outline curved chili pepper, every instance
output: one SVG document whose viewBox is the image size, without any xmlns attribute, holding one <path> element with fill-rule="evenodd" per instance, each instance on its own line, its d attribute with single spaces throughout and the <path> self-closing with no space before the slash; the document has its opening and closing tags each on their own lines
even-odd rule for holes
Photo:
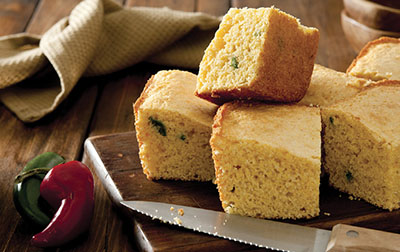
<svg viewBox="0 0 400 252">
<path fill-rule="evenodd" d="M 26 164 L 26 165 L 20 173 L 15 179 L 14 183 L 13 196 L 14 204 L 17 210 L 24 219 L 32 222 L 42 227 L 44 227 L 48 225 L 51 219 L 51 215 L 49 212 L 50 206 L 46 205 L 40 198 L 40 185 L 47 172 L 54 166 L 65 162 L 64 157 L 52 152 L 47 152 L 37 156 Z"/>
<path fill-rule="evenodd" d="M 50 223 L 43 231 L 33 236 L 31 241 L 32 245 L 39 247 L 55 247 L 66 243 L 77 237 L 89 228 L 94 207 L 94 188 L 93 177 L 89 169 L 83 164 L 77 161 L 71 161 L 54 167 L 53 167 L 43 180 L 40 187 L 40 194 L 54 209 L 58 209 Z"/>
</svg>

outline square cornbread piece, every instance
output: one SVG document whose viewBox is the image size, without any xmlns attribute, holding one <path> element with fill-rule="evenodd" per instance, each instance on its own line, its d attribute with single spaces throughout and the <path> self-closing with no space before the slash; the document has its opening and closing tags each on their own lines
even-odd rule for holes
<svg viewBox="0 0 400 252">
<path fill-rule="evenodd" d="M 354 76 L 362 78 L 370 79 L 374 81 L 385 80 L 383 79 L 394 80 L 400 80 L 400 38 L 381 37 L 379 39 L 369 42 L 360 52 L 358 56 L 354 59 L 352 63 L 347 70 L 347 73 Z"/>
<path fill-rule="evenodd" d="M 332 69 L 316 64 L 315 64 L 311 79 L 310 85 L 304 97 L 299 103 L 305 105 L 322 106 L 328 106 L 338 102 L 339 101 L 347 99 L 354 96 L 356 94 L 364 87 L 372 83 L 372 81 L 363 78 L 359 78 L 349 75 L 345 73 L 336 71 Z"/>
<path fill-rule="evenodd" d="M 139 145 L 139 154 L 143 170 L 148 179 L 164 179 L 210 181 L 214 179 L 215 175 L 209 142 L 212 129 L 213 117 L 217 109 L 216 105 L 194 96 L 196 81 L 196 75 L 189 72 L 174 70 L 172 71 L 160 71 L 148 81 L 143 92 L 134 105 L 136 134 Z"/>
<path fill-rule="evenodd" d="M 400 81 L 382 81 L 368 87 L 354 97 L 329 107 L 322 108 L 323 132 L 323 147 L 325 154 L 323 166 L 329 176 L 330 184 L 342 191 L 350 194 L 382 208 L 391 210 L 400 208 L 400 88 Z"/>
<path fill-rule="evenodd" d="M 298 105 L 272 105 L 257 103 L 230 102 L 225 104 L 219 108 L 214 119 L 212 136 L 210 141 L 216 172 L 216 181 L 222 206 L 225 212 L 261 218 L 278 218 L 287 219 L 310 218 L 319 215 L 320 158 L 321 154 L 321 141 L 320 137 L 321 125 L 320 112 L 318 108 Z"/>
<path fill-rule="evenodd" d="M 309 85 L 319 40 L 319 31 L 315 28 L 309 28 L 301 25 L 298 19 L 272 7 L 255 9 L 247 8 L 241 9 L 231 8 L 224 17 L 220 26 L 206 51 L 200 64 L 196 95 L 217 104 L 222 104 L 227 101 L 239 99 L 249 99 L 288 102 L 299 101 L 304 95 Z"/>
</svg>

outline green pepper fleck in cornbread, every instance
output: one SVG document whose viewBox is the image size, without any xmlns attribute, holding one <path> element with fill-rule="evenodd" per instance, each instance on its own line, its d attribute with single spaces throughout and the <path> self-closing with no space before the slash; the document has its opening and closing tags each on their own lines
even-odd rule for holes
<svg viewBox="0 0 400 252">
<path fill-rule="evenodd" d="M 368 202 L 382 208 L 392 210 L 400 208 L 400 81 L 381 81 L 368 87 L 352 98 L 328 107 L 322 108 L 323 132 L 323 145 L 325 156 L 323 163 L 323 167 L 329 175 L 330 184 L 342 191 L 363 199 Z"/>
<path fill-rule="evenodd" d="M 296 105 L 272 105 L 257 103 L 232 102 L 225 104 L 219 108 L 214 120 L 212 136 L 210 142 L 212 149 L 216 172 L 216 181 L 222 206 L 227 213 L 237 214 L 263 218 L 280 218 L 287 219 L 310 218 L 319 215 L 320 158 L 321 154 L 321 121 L 319 108 Z"/>
<path fill-rule="evenodd" d="M 199 67 L 199 71 L 196 95 L 200 97 L 218 104 L 237 99 L 248 100 L 248 99 L 287 102 L 299 101 L 304 95 L 308 88 L 319 41 L 319 31 L 315 28 L 306 27 L 300 24 L 298 19 L 275 8 L 271 7 L 254 9 L 250 8 L 237 9 L 232 7 L 224 17 L 217 32 L 206 50 Z"/>
<path fill-rule="evenodd" d="M 216 105 L 199 98 L 194 95 L 196 83 L 196 75 L 185 71 L 172 70 L 174 71 L 160 71 L 148 81 L 144 90 L 134 106 L 136 132 L 139 145 L 139 154 L 144 172 L 148 179 L 164 179 L 210 181 L 214 179 L 214 169 L 209 142 L 212 127 L 213 117 L 217 109 Z"/>
</svg>

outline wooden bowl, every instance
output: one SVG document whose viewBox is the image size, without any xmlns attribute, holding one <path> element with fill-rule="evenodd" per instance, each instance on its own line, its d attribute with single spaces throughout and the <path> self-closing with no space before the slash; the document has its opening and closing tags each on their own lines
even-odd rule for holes
<svg viewBox="0 0 400 252">
<path fill-rule="evenodd" d="M 347 14 L 345 10 L 342 10 L 341 14 L 341 18 L 342 28 L 345 35 L 347 39 L 351 45 L 357 53 L 370 41 L 374 40 L 383 36 L 393 37 L 400 38 L 400 32 L 393 32 L 381 30 L 374 29 L 362 24 L 351 18 Z"/>
<path fill-rule="evenodd" d="M 389 31 L 400 32 L 400 1 L 398 0 L 393 1 L 385 0 L 343 0 L 344 5 L 347 15 L 360 23 L 372 28 L 379 30 L 384 30 Z"/>
</svg>

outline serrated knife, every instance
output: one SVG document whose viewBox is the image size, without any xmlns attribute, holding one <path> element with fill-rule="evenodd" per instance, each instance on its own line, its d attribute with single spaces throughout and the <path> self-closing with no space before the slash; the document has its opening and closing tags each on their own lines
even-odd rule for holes
<svg viewBox="0 0 400 252">
<path fill-rule="evenodd" d="M 256 246 L 279 251 L 298 252 L 318 252 L 327 251 L 331 252 L 342 251 L 377 251 L 381 252 L 400 251 L 400 235 L 398 234 L 340 224 L 334 226 L 332 231 L 298 225 L 279 222 L 236 215 L 215 211 L 198 208 L 165 203 L 142 201 L 120 201 L 121 204 L 135 211 L 166 223 L 181 226 L 185 228 L 219 237 Z"/>
</svg>

